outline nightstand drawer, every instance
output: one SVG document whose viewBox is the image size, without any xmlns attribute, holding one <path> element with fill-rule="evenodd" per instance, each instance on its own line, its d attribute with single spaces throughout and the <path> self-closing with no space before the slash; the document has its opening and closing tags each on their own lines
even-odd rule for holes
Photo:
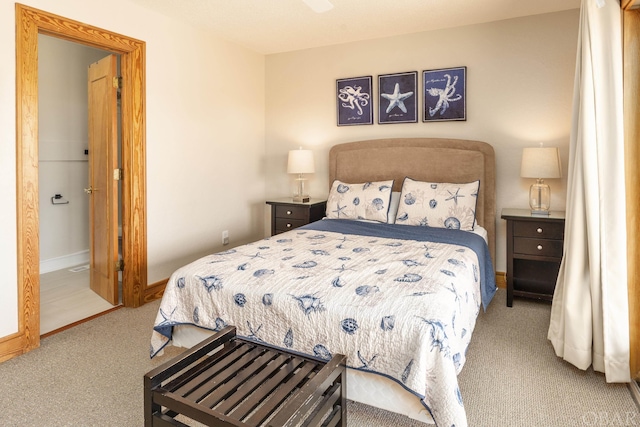
<svg viewBox="0 0 640 427">
<path fill-rule="evenodd" d="M 284 218 L 288 221 L 291 219 L 305 220 L 307 219 L 309 210 L 308 207 L 302 206 L 293 206 L 290 205 L 286 206 L 275 206 L 275 215 L 277 219 Z M 297 226 L 304 225 L 305 224 L 301 224 Z"/>
<path fill-rule="evenodd" d="M 562 240 L 539 239 L 518 237 L 519 238 L 514 238 L 513 249 L 514 254 L 520 254 L 548 257 L 561 258 L 562 256 L 563 244 Z"/>
<path fill-rule="evenodd" d="M 297 228 L 307 224 L 307 221 L 303 219 L 278 218 L 277 218 L 275 220 L 275 226 L 277 231 L 282 231 L 282 232 Z"/>
<path fill-rule="evenodd" d="M 552 222 L 530 221 L 518 221 L 513 223 L 513 232 L 514 236 L 548 239 L 555 239 L 562 240 L 564 232 L 564 222 Z"/>
<path fill-rule="evenodd" d="M 322 219 L 324 217 L 326 208 L 326 200 L 315 200 L 313 199 L 308 202 L 295 202 L 291 198 L 276 200 L 270 200 L 265 203 L 271 205 L 271 235 L 280 234 Z"/>
</svg>

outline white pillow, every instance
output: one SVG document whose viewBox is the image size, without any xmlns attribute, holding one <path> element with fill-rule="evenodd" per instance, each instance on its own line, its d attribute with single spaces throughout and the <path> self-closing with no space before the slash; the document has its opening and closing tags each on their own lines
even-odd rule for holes
<svg viewBox="0 0 640 427">
<path fill-rule="evenodd" d="M 387 222 L 393 184 L 393 180 L 385 181 L 350 184 L 335 180 L 332 185 L 327 202 L 326 213 L 326 218 L 340 219 L 371 220 L 381 222 Z"/>
<path fill-rule="evenodd" d="M 406 177 L 403 183 L 399 206 L 396 220 L 396 224 L 416 225 L 472 231 L 474 227 L 477 198 L 480 182 L 476 181 L 469 183 L 440 183 L 416 181 Z"/>
</svg>

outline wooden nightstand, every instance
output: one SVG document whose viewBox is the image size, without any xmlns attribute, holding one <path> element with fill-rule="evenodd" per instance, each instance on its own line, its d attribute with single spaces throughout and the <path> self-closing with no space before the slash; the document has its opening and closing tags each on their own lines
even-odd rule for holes
<svg viewBox="0 0 640 427">
<path fill-rule="evenodd" d="M 564 226 L 564 212 L 558 211 L 551 211 L 549 216 L 532 215 L 528 209 L 503 209 L 501 215 L 507 222 L 507 306 L 512 308 L 514 296 L 540 299 L 550 301 L 552 300 L 563 252 Z"/>
<path fill-rule="evenodd" d="M 271 236 L 285 232 L 310 223 L 321 219 L 325 216 L 326 206 L 326 200 L 322 200 L 312 199 L 308 202 L 295 202 L 290 198 L 268 200 L 267 204 L 271 205 Z"/>
</svg>

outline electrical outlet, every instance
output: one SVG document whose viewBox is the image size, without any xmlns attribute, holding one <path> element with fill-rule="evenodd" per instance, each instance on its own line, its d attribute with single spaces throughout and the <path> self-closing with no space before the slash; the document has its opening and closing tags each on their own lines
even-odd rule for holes
<svg viewBox="0 0 640 427">
<path fill-rule="evenodd" d="M 229 243 L 229 232 L 226 230 L 225 229 L 222 233 L 222 244 L 224 245 L 228 245 Z"/>
</svg>

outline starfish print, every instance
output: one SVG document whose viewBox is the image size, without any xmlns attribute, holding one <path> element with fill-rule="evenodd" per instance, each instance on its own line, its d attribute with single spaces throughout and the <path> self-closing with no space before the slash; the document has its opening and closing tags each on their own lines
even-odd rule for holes
<svg viewBox="0 0 640 427">
<path fill-rule="evenodd" d="M 353 269 L 345 267 L 344 263 L 343 265 L 342 263 L 341 267 L 335 268 L 333 269 L 341 272 L 350 271 L 357 271 Z"/>
<path fill-rule="evenodd" d="M 464 197 L 464 195 L 460 195 L 458 194 L 460 190 L 459 187 L 455 192 L 455 193 L 450 192 L 452 191 L 447 190 L 450 195 L 450 197 L 446 199 L 447 201 L 450 200 L 454 200 L 454 201 L 457 206 L 458 198 L 460 197 Z"/>
<path fill-rule="evenodd" d="M 249 258 L 256 259 L 256 258 L 260 258 L 264 259 L 264 256 L 261 255 L 260 252 L 258 252 L 254 255 L 249 255 Z"/>
<path fill-rule="evenodd" d="M 339 206 L 339 202 L 336 206 L 337 206 L 337 209 L 332 211 L 335 213 L 336 213 L 338 218 L 340 217 L 340 213 L 344 213 L 342 211 L 348 206 L 346 205 L 342 207 Z"/>
<path fill-rule="evenodd" d="M 390 101 L 385 113 L 389 113 L 393 108 L 397 106 L 402 112 L 407 113 L 407 109 L 403 101 L 413 95 L 413 92 L 411 91 L 404 93 L 400 93 L 400 88 L 399 83 L 396 83 L 393 94 L 382 93 L 381 96 L 386 99 Z"/>
<path fill-rule="evenodd" d="M 172 313 L 166 314 L 161 308 L 159 311 L 164 320 L 157 325 L 155 326 L 162 326 L 167 324 L 171 324 L 171 322 L 173 322 L 171 318 L 175 312 L 177 308 L 177 306 L 170 312 Z"/>
</svg>

